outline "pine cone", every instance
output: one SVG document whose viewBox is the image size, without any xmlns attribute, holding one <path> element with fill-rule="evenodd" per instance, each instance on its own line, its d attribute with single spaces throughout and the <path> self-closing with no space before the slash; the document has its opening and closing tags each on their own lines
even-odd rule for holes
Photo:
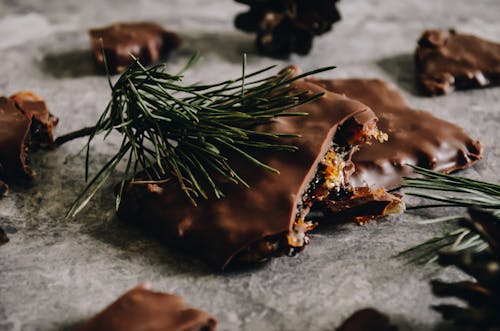
<svg viewBox="0 0 500 331">
<path fill-rule="evenodd" d="M 244 31 L 257 33 L 256 45 L 260 53 L 275 56 L 286 56 L 293 52 L 304 55 L 310 52 L 314 35 L 320 35 L 331 30 L 333 23 L 339 21 L 341 17 L 336 7 L 337 0 L 234 0 L 250 6 L 250 10 L 237 16 L 235 20 L 235 26 Z"/>
<path fill-rule="evenodd" d="M 447 283 L 436 280 L 431 283 L 434 294 L 441 297 L 456 297 L 468 304 L 465 308 L 453 305 L 440 305 L 432 307 L 446 319 L 453 320 L 459 329 L 474 331 L 500 331 L 500 218 L 488 212 L 476 210 L 469 210 L 470 219 L 465 225 L 479 235 L 488 245 L 487 249 L 479 253 L 470 250 L 459 252 L 440 252 L 439 263 L 444 266 L 455 266 L 475 278 L 475 281 L 465 281 L 453 283 Z"/>
</svg>

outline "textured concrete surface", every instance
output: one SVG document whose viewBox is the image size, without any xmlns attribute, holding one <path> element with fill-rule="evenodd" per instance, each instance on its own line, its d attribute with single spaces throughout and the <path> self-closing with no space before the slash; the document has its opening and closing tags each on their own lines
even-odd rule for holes
<svg viewBox="0 0 500 331">
<path fill-rule="evenodd" d="M 449 269 L 406 265 L 404 261 L 392 258 L 394 254 L 441 231 L 441 227 L 418 226 L 414 221 L 431 214 L 411 213 L 365 226 L 347 225 L 322 228 L 314 234 L 312 244 L 298 257 L 276 259 L 255 269 L 216 273 L 200 261 L 184 256 L 131 228 L 122 225 L 114 217 L 110 183 L 75 221 L 63 221 L 63 214 L 83 185 L 83 157 L 77 153 L 85 142 L 75 141 L 58 150 L 34 155 L 32 164 L 38 171 L 38 181 L 33 188 L 12 188 L 10 196 L 0 201 L 0 223 L 12 240 L 0 248 L 0 330 L 68 330 L 99 310 L 120 294 L 139 282 L 149 281 L 154 288 L 185 296 L 190 304 L 213 313 L 220 321 L 219 330 L 331 330 L 355 310 L 372 305 L 389 314 L 403 330 L 432 330 L 441 324 L 439 317 L 428 308 L 434 300 L 427 283 L 431 277 L 455 278 L 463 276 Z M 375 0 L 350 0 L 339 3 L 343 18 L 332 33 L 316 39 L 313 52 L 307 57 L 292 56 L 287 62 L 258 57 L 252 49 L 252 37 L 232 28 L 233 14 L 245 8 L 229 1 L 171 0 L 104 1 L 100 0 L 1 0 L 0 8 L 0 94 L 4 95 L 29 88 L 44 97 L 53 113 L 61 118 L 57 133 L 63 133 L 93 123 L 106 104 L 109 92 L 105 79 L 96 74 L 89 57 L 88 28 L 122 20 L 153 20 L 181 33 L 185 41 L 183 47 L 168 59 L 174 69 L 179 68 L 196 49 L 204 56 L 188 76 L 187 80 L 204 81 L 237 76 L 240 72 L 241 52 L 249 52 L 249 67 L 255 69 L 273 63 L 296 63 L 306 69 L 333 64 L 339 67 L 325 77 L 381 77 L 397 84 L 415 107 L 425 109 L 462 126 L 486 145 L 485 159 L 463 175 L 497 181 L 500 162 L 500 88 L 456 93 L 438 98 L 419 97 L 415 91 L 412 55 L 416 40 L 423 28 L 452 27 L 500 41 L 500 2 L 496 0 L 468 1 L 446 0 L 423 1 Z M 116 139 L 95 145 L 92 169 L 96 170 L 116 146 Z"/>
</svg>

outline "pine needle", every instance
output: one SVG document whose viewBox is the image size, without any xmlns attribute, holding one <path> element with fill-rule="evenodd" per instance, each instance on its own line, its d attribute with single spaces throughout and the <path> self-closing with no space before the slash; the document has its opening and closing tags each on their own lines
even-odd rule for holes
<svg viewBox="0 0 500 331">
<path fill-rule="evenodd" d="M 405 182 L 402 187 L 411 191 L 405 191 L 405 194 L 430 200 L 436 203 L 407 207 L 408 210 L 412 209 L 454 207 L 484 210 L 500 223 L 500 185 L 437 172 L 416 166 L 412 166 L 415 172 L 423 177 L 416 178 L 405 178 Z M 455 214 L 419 222 L 421 224 L 431 224 L 447 222 L 452 222 L 456 229 L 401 252 L 398 256 L 405 256 L 412 262 L 423 263 L 435 261 L 440 250 L 459 251 L 468 249 L 480 252 L 488 247 L 480 235 L 461 225 L 469 220 L 469 216 L 463 212 Z"/>
<path fill-rule="evenodd" d="M 60 144 L 75 138 L 88 135 L 85 162 L 85 179 L 88 180 L 91 161 L 90 145 L 98 136 L 104 133 L 104 139 L 112 132 L 118 132 L 122 137 L 123 141 L 118 151 L 88 183 L 67 213 L 67 217 L 74 217 L 94 196 L 122 161 L 126 161 L 126 169 L 121 178 L 116 200 L 116 209 L 119 205 L 125 184 L 140 172 L 141 180 L 153 183 L 176 179 L 186 195 L 195 206 L 198 199 L 219 198 L 225 196 L 220 182 L 230 182 L 247 186 L 238 169 L 233 169 L 233 157 L 247 162 L 244 166 L 253 166 L 275 172 L 279 172 L 257 158 L 257 152 L 264 150 L 279 150 L 294 151 L 297 147 L 284 144 L 276 138 L 294 136 L 289 134 L 257 132 L 254 125 L 271 122 L 275 117 L 290 116 L 303 116 L 307 114 L 290 111 L 293 107 L 318 99 L 322 94 L 306 97 L 304 93 L 293 92 L 290 83 L 303 77 L 335 68 L 326 67 L 293 77 L 291 71 L 287 70 L 261 78 L 256 77 L 268 72 L 273 66 L 247 74 L 245 57 L 241 77 L 213 84 L 182 84 L 182 75 L 195 60 L 190 60 L 180 74 L 168 74 L 165 65 L 157 65 L 147 69 L 134 57 L 134 62 L 118 79 L 111 89 L 111 99 L 95 126 L 60 137 L 56 143 Z"/>
</svg>

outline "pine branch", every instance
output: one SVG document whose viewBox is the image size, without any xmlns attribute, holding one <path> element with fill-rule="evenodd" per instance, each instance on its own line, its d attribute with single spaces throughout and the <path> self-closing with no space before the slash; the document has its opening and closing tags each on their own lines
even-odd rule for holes
<svg viewBox="0 0 500 331">
<path fill-rule="evenodd" d="M 126 167 L 121 179 L 115 205 L 118 209 L 125 184 L 140 172 L 142 180 L 154 182 L 176 179 L 184 192 L 195 206 L 198 199 L 211 197 L 220 198 L 225 195 L 219 183 L 228 182 L 248 186 L 238 169 L 234 169 L 234 158 L 246 161 L 247 165 L 279 173 L 256 157 L 258 151 L 269 150 L 295 151 L 297 147 L 283 144 L 281 138 L 294 135 L 279 133 L 265 133 L 255 130 L 255 125 L 268 123 L 277 117 L 288 116 L 303 116 L 307 114 L 290 111 L 295 107 L 314 100 L 322 95 L 307 96 L 304 92 L 294 92 L 289 84 L 296 80 L 320 72 L 335 68 L 325 67 L 294 77 L 289 69 L 263 78 L 256 77 L 269 71 L 272 66 L 247 75 L 243 62 L 243 75 L 237 79 L 211 84 L 183 85 L 181 74 L 169 74 L 163 64 L 147 69 L 135 58 L 134 63 L 121 75 L 115 84 L 111 84 L 111 100 L 94 127 L 80 130 L 58 138 L 59 145 L 83 135 L 89 136 L 86 147 L 85 178 L 87 185 L 70 208 L 66 217 L 73 217 L 84 207 L 103 185 L 121 161 L 126 161 Z M 90 145 L 99 135 L 104 134 L 104 139 L 113 131 L 123 136 L 120 148 L 94 177 L 89 182 Z"/>
<path fill-rule="evenodd" d="M 444 174 L 416 166 L 412 166 L 417 174 L 423 176 L 419 178 L 405 178 L 405 184 L 401 187 L 413 190 L 405 193 L 405 194 L 431 200 L 435 202 L 431 204 L 407 207 L 408 210 L 413 209 L 449 207 L 463 207 L 468 208 L 469 212 L 476 210 L 489 214 L 490 218 L 500 223 L 500 185 L 487 182 L 474 180 L 458 176 Z M 401 252 L 397 255 L 409 258 L 409 262 L 425 263 L 435 261 L 440 250 L 456 251 L 469 250 L 480 252 L 489 246 L 476 231 L 472 231 L 467 225 L 470 218 L 466 213 L 460 213 L 434 219 L 418 222 L 422 224 L 433 224 L 441 222 L 454 222 L 456 229 Z"/>
</svg>

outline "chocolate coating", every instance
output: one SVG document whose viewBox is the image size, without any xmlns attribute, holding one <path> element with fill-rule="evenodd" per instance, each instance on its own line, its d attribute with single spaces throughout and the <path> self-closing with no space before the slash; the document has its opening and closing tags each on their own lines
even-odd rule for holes
<svg viewBox="0 0 500 331">
<path fill-rule="evenodd" d="M 102 48 L 104 48 L 108 69 L 113 73 L 120 72 L 126 69 L 133 61 L 129 53 L 133 55 L 139 59 L 144 66 L 159 61 L 165 54 L 180 46 L 181 40 L 177 34 L 167 31 L 157 24 L 146 22 L 138 22 L 136 23 L 117 23 L 106 27 L 93 29 L 89 30 L 93 51 L 93 56 L 96 63 L 102 68 L 104 68 L 104 60 Z M 101 47 L 101 37 L 103 47 Z"/>
<path fill-rule="evenodd" d="M 53 136 L 52 132 L 57 120 L 48 111 L 44 101 L 34 94 L 30 92 L 20 92 L 8 98 L 4 97 L 0 97 L 0 178 L 8 182 L 28 182 L 34 179 L 34 173 L 27 163 L 27 155 L 30 150 L 34 150 L 38 148 L 50 146 L 53 142 Z"/>
<path fill-rule="evenodd" d="M 261 130 L 288 133 L 300 133 L 300 137 L 287 139 L 285 143 L 296 145 L 300 149 L 295 152 L 269 152 L 261 157 L 268 165 L 280 170 L 280 175 L 254 167 L 249 167 L 243 171 L 243 177 L 251 186 L 247 189 L 233 185 L 227 185 L 224 189 L 226 198 L 204 200 L 195 208 L 179 190 L 175 181 L 159 185 L 131 183 L 126 187 L 118 214 L 120 218 L 128 222 L 137 224 L 152 231 L 168 242 L 178 242 L 216 267 L 223 268 L 241 251 L 262 239 L 290 232 L 298 211 L 297 207 L 315 174 L 318 164 L 330 147 L 335 136 L 339 139 L 345 132 L 337 129 L 346 123 L 353 123 L 361 130 L 376 126 L 376 118 L 373 112 L 364 104 L 325 90 L 310 81 L 300 80 L 293 83 L 293 88 L 300 93 L 306 91 L 309 96 L 326 93 L 316 101 L 294 108 L 294 111 L 305 112 L 309 115 L 302 117 L 282 117 Z"/>
<path fill-rule="evenodd" d="M 182 298 L 177 296 L 164 293 L 150 291 L 143 286 L 139 285 L 126 293 L 78 329 L 77 331 L 163 331 L 212 331 L 216 329 L 216 320 L 211 316 L 205 312 L 187 307 Z"/>
<path fill-rule="evenodd" d="M 382 80 L 374 79 L 339 79 L 337 80 L 317 80 L 316 82 L 331 91 L 345 94 L 349 97 L 360 101 L 371 107 L 379 118 L 378 127 L 389 136 L 388 141 L 382 144 L 377 142 L 362 146 L 352 159 L 356 167 L 356 172 L 351 176 L 351 181 L 354 185 L 361 186 L 365 183 L 373 187 L 383 187 L 390 189 L 398 187 L 402 182 L 402 177 L 412 174 L 412 169 L 404 164 L 415 165 L 447 173 L 468 167 L 482 158 L 482 146 L 480 142 L 471 138 L 459 127 L 451 123 L 436 117 L 427 111 L 411 109 L 407 102 L 398 92 L 394 86 Z"/>
<path fill-rule="evenodd" d="M 396 331 L 399 329 L 391 324 L 389 318 L 385 315 L 372 308 L 366 308 L 356 312 L 347 319 L 336 331 Z"/>
<path fill-rule="evenodd" d="M 453 30 L 448 31 L 436 30 L 428 30 L 423 33 L 418 42 L 415 56 L 419 82 L 424 92 L 429 95 L 441 95 L 456 89 L 466 89 L 483 87 L 500 84 L 500 44 L 471 35 L 457 33 Z"/>
</svg>

